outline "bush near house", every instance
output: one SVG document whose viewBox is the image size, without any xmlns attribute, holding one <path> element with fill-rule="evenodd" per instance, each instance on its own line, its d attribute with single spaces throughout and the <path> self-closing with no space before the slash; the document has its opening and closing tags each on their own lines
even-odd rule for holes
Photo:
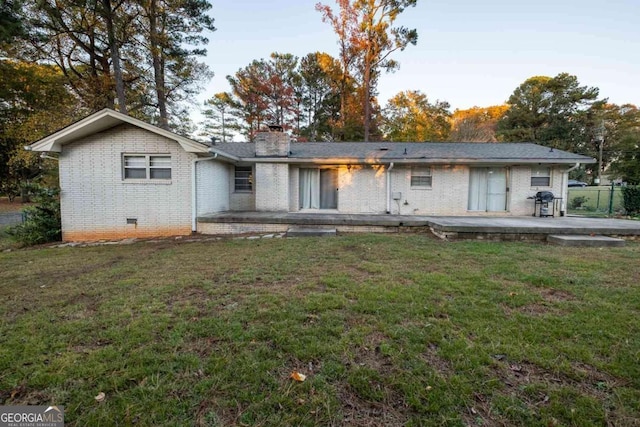
<svg viewBox="0 0 640 427">
<path fill-rule="evenodd" d="M 53 188 L 49 188 L 34 184 L 29 187 L 28 191 L 32 196 L 33 206 L 28 207 L 23 210 L 26 220 L 21 224 L 11 228 L 8 232 L 15 240 L 24 245 L 33 245 L 57 241 L 61 240 L 61 220 L 59 196 L 59 189 Z"/>
</svg>

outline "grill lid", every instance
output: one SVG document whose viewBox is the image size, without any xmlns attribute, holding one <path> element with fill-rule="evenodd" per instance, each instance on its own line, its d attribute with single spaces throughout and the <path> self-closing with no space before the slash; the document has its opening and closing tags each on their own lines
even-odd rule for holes
<svg viewBox="0 0 640 427">
<path fill-rule="evenodd" d="M 535 198 L 539 201 L 545 202 L 549 202 L 554 201 L 555 197 L 553 193 L 549 191 L 539 191 L 541 192 L 537 192 Z"/>
</svg>

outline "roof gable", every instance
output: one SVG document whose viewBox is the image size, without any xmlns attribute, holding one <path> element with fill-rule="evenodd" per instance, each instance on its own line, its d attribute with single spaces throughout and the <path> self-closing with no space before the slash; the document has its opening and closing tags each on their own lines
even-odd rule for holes
<svg viewBox="0 0 640 427">
<path fill-rule="evenodd" d="M 208 147 L 205 145 L 150 124 L 110 109 L 103 109 L 48 136 L 37 141 L 26 147 L 28 150 L 46 152 L 61 152 L 64 145 L 80 139 L 125 123 L 132 125 L 177 142 L 186 152 L 197 153 L 205 153 L 209 152 Z"/>
</svg>

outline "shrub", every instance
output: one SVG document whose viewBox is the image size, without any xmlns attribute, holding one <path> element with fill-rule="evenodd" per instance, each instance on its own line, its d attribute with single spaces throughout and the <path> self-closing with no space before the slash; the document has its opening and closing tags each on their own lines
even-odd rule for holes
<svg viewBox="0 0 640 427">
<path fill-rule="evenodd" d="M 581 208 L 587 203 L 589 199 L 587 197 L 583 196 L 576 196 L 571 200 L 570 204 L 570 208 L 572 209 L 576 209 Z"/>
<path fill-rule="evenodd" d="M 624 203 L 624 207 L 628 215 L 636 215 L 640 214 L 640 186 L 628 186 L 622 188 L 623 197 Z"/>
<path fill-rule="evenodd" d="M 31 185 L 29 190 L 35 205 L 24 209 L 24 214 L 26 218 L 24 223 L 11 228 L 9 232 L 13 239 L 25 245 L 32 245 L 61 240 L 61 221 L 59 197 L 59 190 L 35 185 Z"/>
</svg>

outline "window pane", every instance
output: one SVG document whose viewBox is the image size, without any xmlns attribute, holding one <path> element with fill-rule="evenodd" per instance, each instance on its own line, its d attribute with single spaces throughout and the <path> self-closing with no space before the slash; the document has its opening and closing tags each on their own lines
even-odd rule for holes
<svg viewBox="0 0 640 427">
<path fill-rule="evenodd" d="M 253 176 L 252 175 L 252 167 L 241 167 L 239 166 L 235 168 L 235 191 L 252 191 Z"/>
<path fill-rule="evenodd" d="M 171 169 L 163 168 L 153 168 L 151 169 L 150 170 L 150 178 L 153 179 L 171 179 Z"/>
<path fill-rule="evenodd" d="M 411 179 L 411 186 L 414 187 L 431 187 L 432 183 L 432 177 L 430 176 L 412 176 Z"/>
<path fill-rule="evenodd" d="M 531 167 L 531 186 L 550 186 L 551 168 L 547 167 Z"/>
<path fill-rule="evenodd" d="M 124 174 L 125 179 L 146 179 L 146 168 L 125 168 Z"/>
<path fill-rule="evenodd" d="M 145 156 L 126 156 L 124 157 L 125 167 L 145 168 L 146 166 L 146 160 Z"/>
<path fill-rule="evenodd" d="M 170 168 L 171 166 L 171 160 L 170 156 L 151 156 L 150 159 L 150 165 L 151 167 L 155 167 Z"/>
<path fill-rule="evenodd" d="M 411 171 L 413 177 L 414 176 L 431 176 L 431 168 L 427 167 L 413 167 Z"/>
<path fill-rule="evenodd" d="M 535 177 L 535 176 L 531 178 L 531 186 L 550 186 L 550 178 L 548 177 Z"/>
</svg>

